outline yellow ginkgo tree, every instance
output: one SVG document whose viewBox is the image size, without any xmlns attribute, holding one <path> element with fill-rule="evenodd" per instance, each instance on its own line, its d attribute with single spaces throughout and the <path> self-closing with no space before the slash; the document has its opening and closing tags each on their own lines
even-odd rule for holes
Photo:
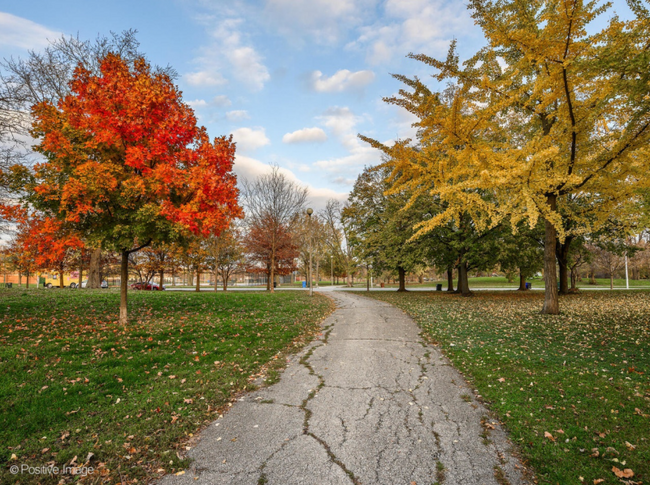
<svg viewBox="0 0 650 485">
<path fill-rule="evenodd" d="M 417 78 L 397 77 L 410 88 L 385 101 L 404 107 L 419 118 L 417 144 L 407 139 L 388 146 L 366 137 L 360 137 L 388 154 L 393 171 L 392 190 L 409 188 L 414 197 L 437 195 L 447 204 L 448 210 L 419 225 L 420 235 L 462 213 L 471 215 L 478 228 L 487 228 L 508 219 L 514 227 L 524 219 L 533 226 L 540 217 L 545 221 L 545 275 L 546 292 L 543 313 L 559 313 L 556 271 L 556 240 L 565 241 L 569 219 L 573 234 L 594 232 L 614 217 L 627 219 L 637 195 L 650 182 L 647 144 L 650 140 L 650 15 L 638 1 L 628 1 L 635 18 L 624 21 L 613 15 L 601 30 L 594 32 L 594 21 L 608 12 L 608 4 L 575 0 L 471 0 L 469 7 L 487 39 L 487 46 L 460 65 L 453 42 L 444 62 L 424 55 L 408 55 L 436 69 L 435 78 L 447 87 L 436 91 Z"/>
</svg>

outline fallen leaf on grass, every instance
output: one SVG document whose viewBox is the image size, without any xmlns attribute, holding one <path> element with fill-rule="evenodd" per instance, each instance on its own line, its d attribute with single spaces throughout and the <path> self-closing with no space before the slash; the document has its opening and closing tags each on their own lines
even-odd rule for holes
<svg viewBox="0 0 650 485">
<path fill-rule="evenodd" d="M 634 472 L 630 469 L 627 469 L 621 470 L 614 466 L 613 468 L 612 466 L 612 472 L 619 478 L 630 478 L 634 476 Z"/>
<path fill-rule="evenodd" d="M 597 485 L 604 482 L 606 480 L 602 479 L 595 479 L 593 482 L 594 485 Z"/>
<path fill-rule="evenodd" d="M 625 442 L 626 447 L 630 450 L 635 450 L 636 446 L 626 441 Z"/>
<path fill-rule="evenodd" d="M 554 442 L 556 441 L 556 438 L 550 433 L 546 431 L 545 433 L 544 431 L 544 437 L 549 439 Z"/>
<path fill-rule="evenodd" d="M 503 378 L 499 378 L 498 381 L 499 382 L 505 382 L 506 379 L 502 377 Z"/>
</svg>

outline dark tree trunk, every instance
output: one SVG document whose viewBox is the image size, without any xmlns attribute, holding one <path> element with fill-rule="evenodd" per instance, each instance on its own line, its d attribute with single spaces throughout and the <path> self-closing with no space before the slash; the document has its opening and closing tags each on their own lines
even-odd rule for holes
<svg viewBox="0 0 650 485">
<path fill-rule="evenodd" d="M 200 269 L 201 268 L 197 267 L 196 274 L 196 285 L 195 290 L 196 292 L 200 292 Z"/>
<path fill-rule="evenodd" d="M 83 265 L 84 251 L 82 248 L 80 252 L 79 271 L 79 275 L 77 288 L 80 289 L 82 288 L 83 276 Z"/>
<path fill-rule="evenodd" d="M 520 267 L 519 276 L 519 286 L 518 291 L 525 291 L 527 290 L 526 285 L 526 276 L 522 269 Z"/>
<path fill-rule="evenodd" d="M 556 230 L 552 223 L 546 220 L 545 225 L 544 267 L 545 293 L 545 299 L 541 314 L 559 314 L 559 307 L 556 268 L 556 253 L 555 249 L 556 241 Z M 556 211 L 556 195 L 548 195 L 546 200 L 552 213 Z"/>
<path fill-rule="evenodd" d="M 162 292 L 164 280 L 164 269 L 161 269 L 159 273 L 160 275 L 160 289 Z"/>
<path fill-rule="evenodd" d="M 228 284 L 229 272 L 225 272 L 224 270 L 222 281 L 223 287 L 223 291 L 226 292 L 227 290 Z"/>
<path fill-rule="evenodd" d="M 467 262 L 461 262 L 458 266 L 458 286 L 456 292 L 464 296 L 471 296 L 472 294 L 469 288 L 468 279 Z"/>
<path fill-rule="evenodd" d="M 90 261 L 89 267 L 87 288 L 98 289 L 101 287 L 100 274 L 100 269 L 101 249 L 96 249 L 92 251 Z"/>
<path fill-rule="evenodd" d="M 454 291 L 453 282 L 453 269 L 454 268 L 451 267 L 447 268 L 447 282 L 448 286 L 447 290 L 448 292 L 452 292 Z"/>
<path fill-rule="evenodd" d="M 399 283 L 399 287 L 397 291 L 399 292 L 403 292 L 407 291 L 405 285 L 405 271 L 403 268 L 399 267 L 398 266 Z"/>
<path fill-rule="evenodd" d="M 569 290 L 569 284 L 568 273 L 569 275 L 568 258 L 569 252 L 573 237 L 566 237 L 564 244 L 556 240 L 556 255 L 559 268 L 560 282 L 559 294 L 568 294 Z"/>
<path fill-rule="evenodd" d="M 28 270 L 26 273 L 26 288 L 29 288 L 29 278 L 30 274 Z"/>
<path fill-rule="evenodd" d="M 571 286 L 571 290 L 577 290 L 577 288 L 578 272 L 577 267 L 573 267 L 570 272 Z"/>
<path fill-rule="evenodd" d="M 64 274 L 62 270 L 60 268 L 59 275 L 59 286 L 62 290 L 64 287 Z M 27 281 L 27 288 L 29 284 L 29 274 L 28 272 Z"/>
<path fill-rule="evenodd" d="M 129 251 L 123 251 L 122 253 L 120 277 L 121 277 L 120 286 L 120 308 L 119 323 L 125 326 L 128 322 L 127 301 L 128 275 L 128 261 Z"/>
<path fill-rule="evenodd" d="M 213 276 L 214 278 L 214 291 L 217 292 L 218 290 L 218 270 L 215 268 Z"/>
</svg>

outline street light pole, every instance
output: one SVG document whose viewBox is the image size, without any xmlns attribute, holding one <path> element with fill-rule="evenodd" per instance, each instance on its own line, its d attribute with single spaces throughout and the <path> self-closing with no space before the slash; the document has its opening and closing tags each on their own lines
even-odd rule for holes
<svg viewBox="0 0 650 485">
<path fill-rule="evenodd" d="M 313 297 L 313 292 L 312 269 L 312 239 L 311 216 L 313 212 L 312 208 L 308 208 L 306 212 L 309 218 L 309 225 L 308 229 L 310 234 L 309 239 L 309 267 L 308 271 L 309 285 L 309 295 Z"/>
<path fill-rule="evenodd" d="M 334 274 L 333 261 L 333 256 L 330 256 L 331 272 L 331 282 L 330 286 L 333 286 L 334 284 L 334 279 L 333 272 Z"/>
</svg>

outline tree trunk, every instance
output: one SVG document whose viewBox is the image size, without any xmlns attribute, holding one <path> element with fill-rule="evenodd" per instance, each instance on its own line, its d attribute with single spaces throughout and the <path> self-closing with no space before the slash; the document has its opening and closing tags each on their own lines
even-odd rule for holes
<svg viewBox="0 0 650 485">
<path fill-rule="evenodd" d="M 525 274 L 521 268 L 520 267 L 519 276 L 519 286 L 518 291 L 525 291 L 527 290 L 526 285 L 526 278 Z"/>
<path fill-rule="evenodd" d="M 128 322 L 127 303 L 128 274 L 128 258 L 129 254 L 128 251 L 123 251 L 122 255 L 120 277 L 121 277 L 120 286 L 120 306 L 119 323 L 125 326 Z"/>
<path fill-rule="evenodd" d="M 407 291 L 405 285 L 405 271 L 402 267 L 398 267 L 399 283 L 399 287 L 397 291 L 399 292 L 403 292 Z"/>
<path fill-rule="evenodd" d="M 461 262 L 458 267 L 458 287 L 455 293 L 459 293 L 463 296 L 471 296 L 472 292 L 470 291 L 468 281 L 467 262 Z"/>
<path fill-rule="evenodd" d="M 59 273 L 59 286 L 62 290 L 64 287 L 64 274 L 62 270 L 60 270 Z M 29 276 L 27 276 L 27 288 L 29 284 Z"/>
<path fill-rule="evenodd" d="M 577 267 L 573 267 L 570 272 L 571 286 L 571 290 L 577 290 L 577 286 L 578 272 Z"/>
<path fill-rule="evenodd" d="M 613 290 L 613 284 L 614 276 L 613 272 L 610 272 L 610 290 Z"/>
<path fill-rule="evenodd" d="M 28 270 L 26 273 L 26 288 L 29 288 L 29 276 L 30 274 Z"/>
<path fill-rule="evenodd" d="M 226 292 L 227 290 L 228 283 L 229 273 L 225 272 L 224 271 L 222 280 L 223 286 L 223 291 Z"/>
<path fill-rule="evenodd" d="M 101 288 L 100 273 L 100 269 L 101 249 L 96 249 L 92 251 L 90 260 L 88 276 L 87 288 L 96 289 Z"/>
<path fill-rule="evenodd" d="M 556 268 L 556 253 L 555 249 L 556 241 L 556 230 L 552 223 L 546 220 L 545 225 L 544 267 L 545 293 L 545 298 L 543 308 L 541 314 L 559 314 L 559 307 Z M 547 202 L 551 211 L 555 213 L 556 207 L 556 195 L 548 195 Z"/>
<path fill-rule="evenodd" d="M 214 276 L 214 291 L 217 292 L 218 290 L 218 271 L 215 267 L 213 278 Z"/>
<path fill-rule="evenodd" d="M 83 276 L 83 263 L 84 251 L 82 248 L 80 251 L 79 273 L 78 283 L 77 288 L 80 289 L 82 288 Z"/>
<path fill-rule="evenodd" d="M 196 292 L 200 292 L 200 267 L 197 266 L 196 275 L 196 286 L 195 290 Z"/>
<path fill-rule="evenodd" d="M 171 269 L 172 282 L 172 286 L 176 286 L 176 280 L 175 282 L 176 274 L 175 268 L 173 265 Z"/>
<path fill-rule="evenodd" d="M 452 292 L 454 291 L 453 282 L 453 269 L 454 268 L 451 267 L 447 268 L 447 282 L 448 286 L 447 290 L 448 292 Z"/>
<path fill-rule="evenodd" d="M 560 283 L 559 294 L 568 294 L 569 290 L 568 273 L 568 257 L 571 244 L 573 237 L 567 237 L 563 244 L 556 240 L 556 255 L 559 268 Z"/>
<path fill-rule="evenodd" d="M 274 282 L 275 274 L 274 269 L 275 263 L 274 252 L 273 250 L 271 261 L 270 276 L 267 288 L 271 293 L 274 293 Z M 311 282 L 310 280 L 310 284 L 311 286 Z"/>
<path fill-rule="evenodd" d="M 161 269 L 160 272 L 160 289 L 162 292 L 164 280 L 164 269 Z"/>
</svg>

